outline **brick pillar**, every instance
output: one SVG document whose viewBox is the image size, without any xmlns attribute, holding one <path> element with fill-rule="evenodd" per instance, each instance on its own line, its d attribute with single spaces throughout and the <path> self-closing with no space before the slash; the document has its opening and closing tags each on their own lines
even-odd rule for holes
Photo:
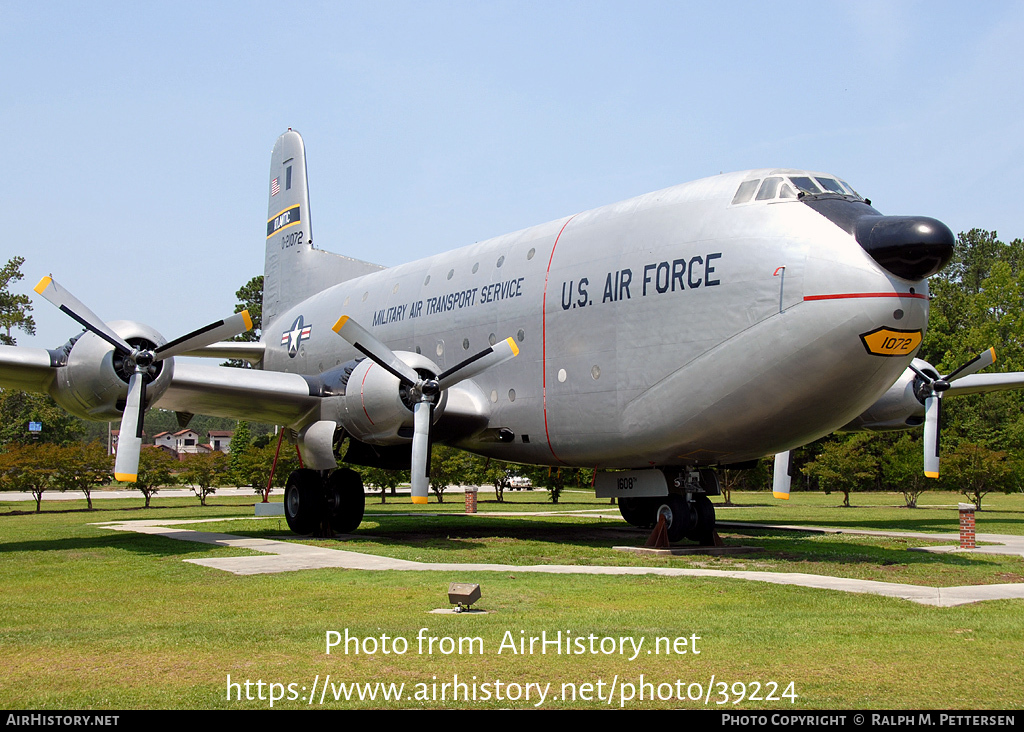
<svg viewBox="0 0 1024 732">
<path fill-rule="evenodd" d="M 468 514 L 477 513 L 477 494 L 478 488 L 474 486 L 465 488 L 465 512 Z"/>
<path fill-rule="evenodd" d="M 965 549 L 972 549 L 976 548 L 975 522 L 975 515 L 976 505 L 969 503 L 959 503 L 960 544 L 960 548 Z"/>
</svg>

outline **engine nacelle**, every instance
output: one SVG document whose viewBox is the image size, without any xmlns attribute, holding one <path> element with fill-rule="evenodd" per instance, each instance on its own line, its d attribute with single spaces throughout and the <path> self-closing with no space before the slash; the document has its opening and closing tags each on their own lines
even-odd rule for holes
<svg viewBox="0 0 1024 732">
<path fill-rule="evenodd" d="M 909 367 L 890 388 L 868 409 L 841 429 L 842 432 L 866 431 L 883 431 L 907 429 L 923 424 L 925 412 L 923 399 L 918 396 L 922 379 Z M 931 378 L 938 379 L 939 375 L 932 365 L 922 359 L 914 359 L 913 366 Z"/>
<path fill-rule="evenodd" d="M 408 390 L 396 376 L 367 358 L 359 361 L 345 374 L 344 395 L 331 400 L 337 413 L 323 413 L 323 419 L 331 419 L 341 424 L 350 435 L 363 442 L 379 445 L 407 444 L 412 436 L 413 417 L 412 406 L 414 402 L 410 397 Z M 421 374 L 434 378 L 441 371 L 431 360 L 420 354 L 399 351 L 395 354 L 403 361 Z M 441 392 L 432 417 L 435 422 L 439 419 L 447 402 L 447 392 Z M 336 394 L 342 390 L 325 383 L 330 391 Z M 325 382 L 330 382 L 329 372 L 321 375 Z"/>
<path fill-rule="evenodd" d="M 86 331 L 72 343 L 63 367 L 58 368 L 50 392 L 55 401 L 67 411 L 83 419 L 116 421 L 122 418 L 130 378 L 135 369 L 110 344 L 92 332 Z M 167 342 L 162 335 L 147 325 L 131 321 L 112 321 L 106 325 L 130 345 L 160 346 Z M 161 397 L 170 384 L 173 376 L 173 358 L 153 363 L 146 379 L 146 405 L 151 404 Z"/>
</svg>

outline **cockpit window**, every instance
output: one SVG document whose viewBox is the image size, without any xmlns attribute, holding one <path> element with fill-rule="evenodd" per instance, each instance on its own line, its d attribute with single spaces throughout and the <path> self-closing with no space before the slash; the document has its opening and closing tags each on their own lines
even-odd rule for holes
<svg viewBox="0 0 1024 732">
<path fill-rule="evenodd" d="M 732 205 L 745 204 L 754 201 L 789 200 L 824 194 L 832 194 L 864 200 L 850 185 L 841 179 L 821 174 L 808 173 L 795 175 L 791 174 L 770 176 L 763 179 L 754 179 L 743 181 L 737 189 L 732 200 Z"/>
<path fill-rule="evenodd" d="M 756 189 L 760 179 L 751 180 L 745 181 L 739 186 L 733 199 L 732 204 L 738 204 L 750 201 Z"/>
<path fill-rule="evenodd" d="M 864 198 L 845 181 L 840 179 L 840 181 L 843 185 L 850 193 L 858 198 Z"/>
<path fill-rule="evenodd" d="M 790 179 L 797 188 L 806 193 L 811 194 L 820 194 L 822 191 L 813 181 L 810 177 L 802 176 L 791 176 Z"/>
<path fill-rule="evenodd" d="M 755 200 L 765 200 L 772 199 L 776 197 L 779 186 L 782 181 L 782 177 L 769 177 L 764 180 L 759 191 L 758 192 Z"/>
<path fill-rule="evenodd" d="M 819 184 L 827 191 L 843 195 L 847 194 L 846 192 L 837 180 L 825 177 L 816 177 L 815 180 Z"/>
</svg>

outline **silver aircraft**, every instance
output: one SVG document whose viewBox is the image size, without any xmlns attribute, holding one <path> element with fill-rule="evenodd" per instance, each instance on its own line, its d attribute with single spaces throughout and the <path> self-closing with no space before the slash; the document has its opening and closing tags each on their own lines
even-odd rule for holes
<svg viewBox="0 0 1024 732">
<path fill-rule="evenodd" d="M 720 492 L 714 468 L 784 453 L 846 426 L 856 429 L 912 419 L 953 385 L 915 357 L 928 323 L 928 278 L 947 264 L 955 241 L 948 227 L 932 218 L 883 216 L 840 177 L 802 170 L 762 169 L 719 175 L 633 198 L 390 269 L 324 251 L 313 246 L 303 140 L 289 129 L 274 146 L 269 181 L 262 339 L 259 343 L 223 342 L 250 325 L 244 313 L 170 342 L 145 324 L 127 321 L 104 322 L 48 276 L 35 290 L 77 320 L 86 330 L 58 350 L 0 347 L 0 385 L 50 394 L 65 409 L 84 418 L 123 421 L 115 471 L 120 479 L 132 480 L 137 472 L 143 411 L 156 405 L 187 418 L 197 413 L 279 424 L 298 446 L 304 467 L 288 477 L 285 512 L 292 530 L 352 532 L 362 520 L 364 497 L 359 474 L 336 466 L 343 439 L 348 439 L 346 463 L 412 469 L 412 502 L 427 502 L 430 444 L 438 441 L 503 461 L 597 468 L 596 494 L 617 499 L 625 520 L 647 526 L 664 513 L 671 537 L 710 542 L 716 517 L 708 496 Z M 248 359 L 254 370 L 173 361 L 183 355 Z M 776 494 L 788 494 L 787 480 L 780 479 Z"/>
</svg>

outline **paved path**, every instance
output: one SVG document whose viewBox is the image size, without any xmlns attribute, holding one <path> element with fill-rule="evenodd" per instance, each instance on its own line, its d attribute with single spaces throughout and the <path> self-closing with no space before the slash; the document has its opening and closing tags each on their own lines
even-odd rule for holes
<svg viewBox="0 0 1024 732">
<path fill-rule="evenodd" d="M 718 521 L 717 526 L 731 526 L 743 528 L 755 528 L 778 529 L 816 533 L 845 534 L 913 538 L 934 541 L 949 541 L 954 543 L 948 546 L 926 547 L 916 547 L 909 550 L 936 553 L 961 552 L 979 554 L 1000 554 L 1024 556 L 1024 536 L 983 533 L 976 533 L 976 541 L 992 544 L 987 546 L 981 546 L 971 550 L 959 549 L 960 533 L 932 533 L 868 530 L 826 527 Z"/>
<path fill-rule="evenodd" d="M 712 577 L 747 580 L 878 595 L 904 599 L 922 604 L 946 607 L 993 599 L 1024 599 L 1024 583 L 940 588 L 796 573 L 645 567 L 539 565 L 527 566 L 494 564 L 428 563 L 396 559 L 341 550 L 266 539 L 254 539 L 225 534 L 173 528 L 175 525 L 202 523 L 194 520 L 173 521 L 141 520 L 104 524 L 109 529 L 157 535 L 173 539 L 248 549 L 263 555 L 185 560 L 189 562 L 242 575 L 285 572 L 303 569 L 336 568 L 369 570 L 436 571 L 460 574 L 484 571 L 531 573 L 615 575 L 654 575 L 688 577 Z M 1005 553 L 1024 552 L 1024 537 L 981 534 L 978 540 L 1020 544 Z M 816 529 L 790 527 L 802 531 L 814 530 L 877 535 L 894 535 L 887 532 Z M 943 538 L 947 535 L 894 533 L 899 536 Z"/>
</svg>

